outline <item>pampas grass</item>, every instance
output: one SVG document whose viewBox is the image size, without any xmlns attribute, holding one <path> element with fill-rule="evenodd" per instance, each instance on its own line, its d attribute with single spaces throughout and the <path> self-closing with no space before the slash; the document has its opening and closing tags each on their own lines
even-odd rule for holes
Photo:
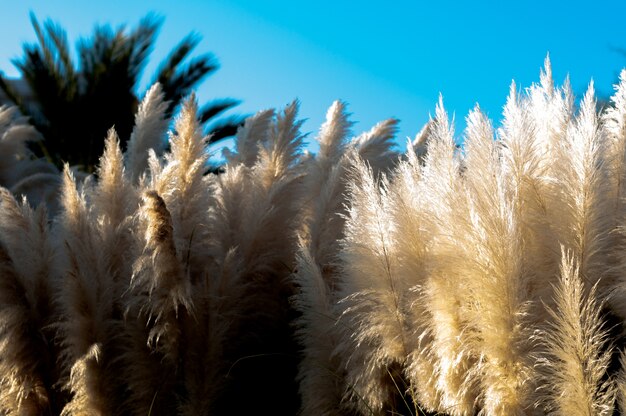
<svg viewBox="0 0 626 416">
<path fill-rule="evenodd" d="M 168 120 L 165 115 L 167 111 L 168 103 L 164 100 L 164 96 L 161 85 L 156 83 L 149 89 L 140 105 L 135 118 L 135 124 L 130 138 L 127 144 L 126 159 L 126 165 L 132 181 L 136 183 L 145 172 L 147 168 L 148 157 L 150 149 L 160 155 L 165 143 L 165 133 L 168 124 Z"/>
<path fill-rule="evenodd" d="M 339 257 L 340 241 L 344 236 L 345 217 L 351 200 L 346 184 L 355 161 L 361 158 L 376 167 L 378 171 L 386 170 L 394 161 L 390 140 L 395 132 L 396 120 L 388 120 L 375 126 L 368 132 L 348 141 L 349 130 L 352 124 L 348 119 L 345 103 L 337 101 L 328 109 L 326 121 L 320 130 L 317 140 L 320 146 L 320 152 L 308 162 L 308 170 L 304 185 L 307 190 L 308 204 L 303 206 L 302 229 L 299 234 L 299 250 L 295 278 L 300 290 L 294 298 L 295 306 L 302 315 L 298 320 L 298 336 L 305 349 L 299 370 L 300 388 L 303 414 L 340 414 L 346 411 L 346 407 L 342 402 L 346 371 L 342 366 L 340 356 L 334 351 L 341 346 L 342 333 L 336 329 L 346 324 L 339 322 L 340 311 L 334 306 L 341 297 L 339 274 L 340 261 Z M 319 396 L 318 391 L 324 391 L 322 400 Z"/>
<path fill-rule="evenodd" d="M 337 257 L 339 240 L 343 235 L 343 217 L 339 215 L 347 201 L 345 186 L 347 171 L 347 159 L 343 157 L 350 126 L 345 104 L 337 100 L 328 110 L 326 120 L 317 139 L 320 145 L 320 152 L 309 163 L 305 186 L 310 202 L 304 205 L 296 270 L 294 279 L 300 290 L 294 297 L 294 305 L 301 313 L 298 323 L 297 337 L 304 348 L 302 360 L 299 367 L 299 391 L 302 398 L 302 413 L 306 415 L 329 415 L 338 414 L 343 393 L 341 386 L 342 374 L 339 363 L 333 352 L 338 342 L 333 329 L 337 319 L 333 306 L 336 301 Z"/>
<path fill-rule="evenodd" d="M 88 208 L 84 192 L 78 190 L 74 177 L 66 165 L 64 173 L 62 208 L 58 241 L 63 254 L 58 260 L 58 269 L 60 284 L 56 300 L 60 311 L 59 334 L 61 341 L 63 368 L 67 378 L 66 387 L 73 395 L 71 400 L 63 410 L 63 414 L 106 414 L 112 411 L 113 401 L 108 399 L 113 393 L 111 389 L 114 384 L 108 379 L 108 345 L 115 339 L 116 323 L 113 316 L 114 288 L 100 252 L 100 236 Z"/>
<path fill-rule="evenodd" d="M 427 152 L 423 159 L 424 166 L 421 172 L 419 187 L 424 206 L 422 215 L 427 219 L 437 243 L 432 250 L 433 262 L 439 266 L 433 269 L 431 277 L 423 283 L 428 312 L 433 318 L 426 321 L 433 338 L 431 348 L 435 358 L 434 363 L 437 388 L 441 394 L 441 401 L 434 409 L 453 414 L 469 414 L 474 412 L 476 393 L 469 378 L 470 371 L 475 365 L 476 358 L 468 347 L 466 324 L 463 318 L 461 308 L 464 291 L 462 285 L 464 277 L 464 269 L 459 263 L 458 238 L 462 238 L 468 232 L 464 209 L 466 205 L 459 187 L 460 163 L 453 138 L 454 133 L 449 123 L 447 114 L 444 110 L 442 101 L 439 102 L 434 121 L 430 128 Z M 463 246 L 466 250 L 472 248 Z"/>
<path fill-rule="evenodd" d="M 393 377 L 398 377 L 390 372 L 395 365 L 403 365 L 409 351 L 406 318 L 406 294 L 409 288 L 406 281 L 398 279 L 395 246 L 391 238 L 394 228 L 386 201 L 386 189 L 379 193 L 372 172 L 361 162 L 355 162 L 353 174 L 355 179 L 351 186 L 350 195 L 353 202 L 349 212 L 344 245 L 341 255 L 343 265 L 340 291 L 341 303 L 339 307 L 344 321 L 341 327 L 345 332 L 337 351 L 343 356 L 347 382 L 351 387 L 350 395 L 361 411 L 371 411 L 379 415 L 390 405 L 389 398 L 395 390 Z"/>
<path fill-rule="evenodd" d="M 597 300 L 597 285 L 587 291 L 573 252 L 568 253 L 563 249 L 560 278 L 555 288 L 555 297 L 556 309 L 548 309 L 552 319 L 549 325 L 549 329 L 542 333 L 545 355 L 541 362 L 545 367 L 545 399 L 549 414 L 595 415 L 613 415 L 616 392 L 614 379 L 605 377 L 611 358 L 611 348 L 607 330 L 602 322 L 600 308 L 602 302 Z"/>
<path fill-rule="evenodd" d="M 48 378 L 49 364 L 47 354 L 47 346 L 41 335 L 41 321 L 38 316 L 36 305 L 31 303 L 26 289 L 28 285 L 20 278 L 8 253 L 4 246 L 0 244 L 0 274 L 2 278 L 0 285 L 0 299 L 2 303 L 0 310 L 0 319 L 2 323 L 2 328 L 0 332 L 0 354 L 3 358 L 0 362 L 0 371 L 2 375 L 0 379 L 0 406 L 7 415 L 34 415 L 45 414 L 50 411 L 50 386 Z"/>
<path fill-rule="evenodd" d="M 234 150 L 226 152 L 221 175 L 208 174 L 207 137 L 202 136 L 195 97 L 188 98 L 169 135 L 169 149 L 165 154 L 166 106 L 159 85 L 151 87 L 139 108 L 134 129 L 125 153 L 114 130 L 109 131 L 98 170 L 91 176 L 67 166 L 61 175 L 28 153 L 24 144 L 38 136 L 11 108 L 0 109 L 0 272 L 0 414 L 189 415 L 262 413 L 315 415 L 430 414 L 466 415 L 561 414 L 612 414 L 624 411 L 624 363 L 625 223 L 626 76 L 623 71 L 611 105 L 599 113 L 591 86 L 578 105 L 567 81 L 556 87 L 548 59 L 537 83 L 522 91 L 512 84 L 501 125 L 495 128 L 478 106 L 468 115 L 463 146 L 456 144 L 454 127 L 440 99 L 433 116 L 401 154 L 395 146 L 397 120 L 389 119 L 354 137 L 346 102 L 333 102 L 317 137 L 319 153 L 306 154 L 297 100 L 281 110 L 267 109 L 249 118 L 237 133 Z"/>
</svg>

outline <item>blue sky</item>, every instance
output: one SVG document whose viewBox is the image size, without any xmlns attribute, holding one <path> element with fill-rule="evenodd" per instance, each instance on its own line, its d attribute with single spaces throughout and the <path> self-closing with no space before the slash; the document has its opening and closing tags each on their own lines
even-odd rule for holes
<svg viewBox="0 0 626 416">
<path fill-rule="evenodd" d="M 312 1 L 153 1 L 111 0 L 103 2 L 36 0 L 3 3 L 1 18 L 0 69 L 9 75 L 16 75 L 9 59 L 21 55 L 21 43 L 35 39 L 28 15 L 30 9 L 42 20 L 49 17 L 63 25 L 72 39 L 89 34 L 96 22 L 134 25 L 150 10 L 166 17 L 147 74 L 154 70 L 157 62 L 187 33 L 195 30 L 204 37 L 196 52 L 214 52 L 222 68 L 197 91 L 200 101 L 229 96 L 243 100 L 238 112 L 252 113 L 260 109 L 283 106 L 296 97 L 301 100 L 301 117 L 308 119 L 303 129 L 315 134 L 333 100 L 342 99 L 348 102 L 357 134 L 388 116 L 401 119 L 399 143 L 416 133 L 427 120 L 441 93 L 446 107 L 456 118 L 457 134 L 460 138 L 465 115 L 477 102 L 497 123 L 512 79 L 524 88 L 536 81 L 546 53 L 550 53 L 557 83 L 569 73 L 575 91 L 582 95 L 592 77 L 599 93 L 608 95 L 620 69 L 626 65 L 626 57 L 614 50 L 626 47 L 626 1 L 574 1 L 475 2 L 363 1 L 322 0 Z"/>
</svg>

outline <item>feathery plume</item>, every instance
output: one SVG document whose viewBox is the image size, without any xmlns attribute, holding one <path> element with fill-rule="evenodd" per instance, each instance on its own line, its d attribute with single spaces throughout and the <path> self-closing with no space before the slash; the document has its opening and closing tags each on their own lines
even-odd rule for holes
<svg viewBox="0 0 626 416">
<path fill-rule="evenodd" d="M 13 194 L 25 197 L 32 206 L 37 207 L 41 205 L 46 207 L 46 210 L 52 219 L 60 211 L 59 199 L 61 180 L 59 173 L 37 173 L 27 176 L 13 185 L 10 189 Z"/>
<path fill-rule="evenodd" d="M 206 257 L 205 244 L 207 233 L 207 218 L 210 195 L 210 188 L 203 178 L 208 156 L 206 149 L 206 139 L 203 135 L 197 116 L 198 106 L 194 95 L 184 102 L 182 110 L 175 123 L 175 134 L 171 134 L 170 140 L 171 152 L 165 155 L 166 164 L 158 174 L 152 178 L 152 187 L 164 201 L 171 216 L 175 246 L 179 257 L 183 262 L 184 268 L 183 273 L 188 273 L 192 281 L 200 279 L 204 272 L 204 264 Z"/>
<path fill-rule="evenodd" d="M 418 192 L 424 208 L 423 212 L 424 220 L 433 234 L 435 243 L 431 251 L 433 265 L 424 290 L 427 308 L 432 319 L 429 320 L 429 332 L 432 336 L 431 350 L 435 357 L 435 373 L 437 388 L 441 394 L 438 411 L 459 415 L 474 414 L 476 394 L 470 379 L 477 360 L 469 348 L 466 329 L 467 323 L 460 308 L 465 298 L 464 273 L 459 265 L 459 240 L 467 234 L 466 201 L 460 185 L 460 164 L 454 140 L 454 132 L 443 106 L 443 101 L 441 97 L 431 127 L 428 149 L 421 168 Z M 410 156 L 416 168 L 420 163 L 416 156 Z"/>
<path fill-rule="evenodd" d="M 0 152 L 3 156 L 0 162 L 0 185 L 6 187 L 10 188 L 27 177 L 39 173 L 57 173 L 56 168 L 50 164 L 42 160 L 32 160 L 32 155 L 27 146 L 27 142 L 35 142 L 41 140 L 42 136 L 31 126 L 26 123 L 26 118 L 18 116 L 18 111 L 16 107 L 0 106 Z"/>
<path fill-rule="evenodd" d="M 477 110 L 468 117 L 468 151 L 464 176 L 467 188 L 467 233 L 459 241 L 463 255 L 466 295 L 469 301 L 464 313 L 467 319 L 471 343 L 475 356 L 480 358 L 476 370 L 481 392 L 480 399 L 484 413 L 489 415 L 510 414 L 527 414 L 533 406 L 532 398 L 534 374 L 532 354 L 536 348 L 531 338 L 533 327 L 528 317 L 531 303 L 532 268 L 525 265 L 524 205 L 519 184 L 506 175 L 528 175 L 524 170 L 510 171 L 514 169 L 528 169 L 536 160 L 528 148 L 515 141 L 519 135 L 520 119 L 507 120 L 507 129 L 502 140 L 502 154 L 497 153 L 490 124 Z M 513 90 L 504 114 L 518 117 L 516 98 Z"/>
<path fill-rule="evenodd" d="M 50 236 L 47 216 L 45 206 L 40 206 L 35 210 L 31 209 L 25 199 L 20 205 L 7 189 L 0 188 L 0 240 L 4 245 L 10 257 L 14 259 L 13 266 L 23 283 L 26 297 L 38 324 L 41 328 L 49 323 L 52 304 L 51 296 L 53 285 L 52 279 L 53 258 L 54 254 Z"/>
<path fill-rule="evenodd" d="M 620 352 L 619 361 L 620 369 L 618 374 L 615 380 L 615 392 L 617 404 L 620 412 L 623 414 L 626 412 L 626 350 L 621 350 Z"/>
<path fill-rule="evenodd" d="M 150 148 L 159 155 L 165 146 L 165 133 L 169 121 L 165 115 L 168 107 L 168 102 L 164 101 L 164 95 L 160 83 L 156 83 L 147 91 L 143 100 L 140 105 L 135 118 L 135 125 L 127 146 L 126 155 L 126 164 L 130 177 L 131 182 L 136 184 L 143 173 L 145 173 L 148 166 L 148 152 Z"/>
<path fill-rule="evenodd" d="M 609 215 L 611 205 L 609 197 L 610 193 L 608 167 L 605 161 L 606 145 L 599 124 L 594 95 L 593 82 L 581 103 L 579 113 L 560 147 L 560 155 L 561 171 L 557 177 L 561 206 L 552 219 L 553 225 L 559 234 L 561 243 L 573 251 L 579 262 L 580 273 L 588 290 L 600 280 L 599 289 L 602 294 L 607 292 L 608 281 L 603 280 L 607 272 L 608 236 L 614 225 Z"/>
<path fill-rule="evenodd" d="M 428 148 L 428 142 L 434 122 L 435 121 L 431 119 L 426 123 L 420 131 L 416 134 L 415 138 L 411 141 L 407 147 L 409 149 L 413 152 L 418 159 L 423 160 L 427 152 Z"/>
<path fill-rule="evenodd" d="M 552 288 L 551 283 L 558 272 L 558 266 L 560 262 L 559 247 L 561 237 L 558 231 L 553 225 L 553 215 L 560 216 L 562 203 L 556 177 L 562 170 L 560 149 L 572 118 L 573 96 L 567 86 L 559 90 L 554 88 L 549 59 L 546 59 L 544 72 L 542 72 L 540 85 L 532 85 L 527 96 L 519 97 L 516 86 L 513 82 L 504 111 L 504 120 L 497 132 L 502 169 L 501 176 L 506 181 L 519 212 L 520 228 L 524 246 L 523 267 L 534 272 L 529 281 L 532 296 L 550 303 Z M 530 305 L 527 318 L 536 323 L 543 322 L 546 318 L 543 302 L 537 302 Z"/>
<path fill-rule="evenodd" d="M 299 365 L 298 377 L 300 394 L 302 398 L 301 414 L 310 416 L 319 415 L 329 416 L 342 414 L 342 399 L 345 387 L 339 359 L 333 352 L 337 345 L 337 341 L 333 327 L 337 321 L 334 309 L 333 294 L 322 274 L 320 267 L 312 256 L 307 247 L 303 245 L 298 252 L 297 265 L 297 272 L 294 276 L 294 280 L 299 287 L 300 291 L 294 298 L 295 308 L 303 314 L 297 321 L 298 327 L 296 334 L 303 348 L 303 357 Z"/>
<path fill-rule="evenodd" d="M 297 102 L 293 102 L 278 116 L 276 124 L 272 127 L 268 144 L 261 150 L 258 161 L 250 171 L 241 171 L 246 177 L 242 183 L 231 183 L 239 188 L 246 189 L 247 195 L 240 194 L 240 201 L 247 201 L 241 214 L 237 228 L 242 231 L 235 246 L 238 246 L 246 268 L 244 274 L 266 273 L 272 270 L 284 269 L 284 264 L 293 264 L 295 235 L 294 231 L 297 214 L 301 207 L 301 187 L 303 172 L 298 157 L 303 138 L 298 131 L 303 121 L 296 121 L 298 106 Z"/>
<path fill-rule="evenodd" d="M 232 320 L 225 338 L 236 340 L 225 345 L 224 363 L 233 367 L 216 411 L 225 406 L 232 412 L 244 413 L 251 403 L 237 402 L 232 395 L 241 390 L 252 391 L 256 403 L 270 403 L 279 389 L 294 389 L 293 380 L 296 371 L 295 348 L 291 321 L 293 313 L 289 303 L 293 288 L 288 278 L 295 264 L 295 248 L 297 221 L 302 205 L 302 186 L 304 170 L 300 154 L 303 136 L 298 132 L 302 122 L 296 120 L 298 105 L 294 101 L 271 124 L 267 142 L 260 150 L 253 166 L 227 164 L 225 173 L 217 178 L 215 185 L 215 207 L 210 220 L 210 235 L 215 236 L 210 248 L 216 262 L 218 281 L 210 283 L 214 290 L 227 288 L 234 291 L 225 294 L 227 302 L 234 308 L 226 313 Z M 281 388 L 272 388 L 261 381 L 260 376 L 268 371 L 272 372 Z M 284 402 L 284 406 L 294 412 L 296 403 Z M 236 409 L 230 408 L 229 398 L 236 403 Z M 258 357 L 253 360 L 240 360 L 249 356 Z M 257 307 L 264 304 L 262 311 Z"/>
<path fill-rule="evenodd" d="M 608 301 L 611 307 L 622 319 L 626 319 L 626 286 L 625 277 L 623 272 L 626 259 L 624 255 L 626 248 L 626 235 L 624 227 L 626 220 L 626 201 L 624 197 L 626 193 L 626 69 L 620 73 L 619 83 L 615 87 L 615 92 L 611 99 L 613 105 L 606 109 L 602 116 L 602 126 L 606 143 L 606 154 L 605 159 L 608 170 L 610 182 L 609 195 L 611 207 L 612 217 L 614 226 L 616 230 L 607 237 L 606 245 L 613 248 L 609 255 L 607 260 L 612 265 L 609 269 L 607 278 L 614 287 L 612 294 Z"/>
<path fill-rule="evenodd" d="M 174 390 L 177 385 L 183 386 L 179 372 L 186 354 L 181 345 L 185 345 L 184 326 L 193 309 L 192 284 L 175 245 L 173 221 L 165 202 L 156 191 L 146 191 L 143 196 L 143 201 L 138 216 L 140 254 L 134 263 L 130 289 L 125 297 L 126 306 L 125 319 L 125 342 L 121 350 L 122 371 L 127 381 L 129 393 L 125 405 L 134 415 L 151 414 L 165 415 L 174 412 L 176 408 Z M 201 327 L 194 335 L 199 336 L 202 331 Z"/>
<path fill-rule="evenodd" d="M 112 319 L 113 291 L 110 277 L 103 274 L 104 269 L 99 249 L 99 235 L 93 224 L 84 196 L 79 193 L 73 176 L 66 164 L 63 176 L 62 201 L 62 211 L 58 226 L 58 236 L 62 256 L 59 260 L 60 286 L 57 300 L 61 315 L 61 321 L 58 325 L 63 367 L 70 374 L 66 387 L 74 395 L 63 410 L 62 414 L 109 414 L 115 406 L 112 391 L 114 384 L 110 381 L 111 374 L 106 371 L 111 357 L 107 356 L 109 343 L 116 333 L 116 322 Z"/>
<path fill-rule="evenodd" d="M 148 343 L 166 359 L 174 365 L 178 357 L 178 345 L 180 336 L 179 309 L 188 313 L 192 311 L 190 283 L 184 273 L 178 258 L 174 241 L 174 234 L 171 217 L 163 199 L 155 191 L 147 191 L 144 196 L 142 215 L 147 223 L 145 237 L 145 245 L 144 254 L 137 260 L 131 286 L 133 290 L 147 294 L 147 299 L 135 298 L 142 303 L 140 314 L 146 314 L 150 329 Z"/>
<path fill-rule="evenodd" d="M 376 174 L 378 172 L 383 172 L 392 167 L 396 160 L 397 154 L 393 149 L 394 145 L 393 140 L 397 132 L 399 120 L 395 119 L 388 119 L 377 124 L 369 131 L 360 135 L 352 141 L 351 146 L 356 149 L 359 155 L 362 159 L 367 161 Z"/>
<path fill-rule="evenodd" d="M 381 412 L 388 406 L 395 390 L 393 378 L 388 371 L 398 365 L 404 365 L 408 351 L 405 293 L 410 289 L 406 281 L 398 280 L 396 248 L 392 236 L 394 225 L 389 215 L 385 188 L 380 190 L 371 170 L 362 161 L 354 160 L 353 180 L 350 184 L 351 206 L 349 210 L 341 256 L 342 270 L 339 296 L 341 300 L 339 308 L 342 315 L 340 324 L 345 333 L 337 349 L 343 362 L 349 388 L 348 395 L 360 410 L 366 412 L 370 409 L 377 413 Z M 404 386 L 399 394 L 404 395 Z"/>
<path fill-rule="evenodd" d="M 525 109 L 528 114 L 527 121 L 532 128 L 527 130 L 526 134 L 533 134 L 535 144 L 531 149 L 537 151 L 538 162 L 542 171 L 554 173 L 555 168 L 554 159 L 555 153 L 567 130 L 569 122 L 573 115 L 574 102 L 568 79 L 562 88 L 555 88 L 550 59 L 546 56 L 543 69 L 540 74 L 540 83 L 532 85 L 528 91 L 527 105 Z"/>
<path fill-rule="evenodd" d="M 126 176 L 124 166 L 122 153 L 119 144 L 119 139 L 114 129 L 110 129 L 105 140 L 105 148 L 103 156 L 101 157 L 98 169 L 98 182 L 95 191 L 91 196 L 91 205 L 97 210 L 96 214 L 99 218 L 100 222 L 105 221 L 108 223 L 103 228 L 109 226 L 113 229 L 123 222 L 133 208 L 133 202 L 138 203 L 137 198 L 132 198 L 134 193 Z"/>
<path fill-rule="evenodd" d="M 337 414 L 343 394 L 342 379 L 339 362 L 333 355 L 337 340 L 332 329 L 337 320 L 333 309 L 336 293 L 339 241 L 343 236 L 344 218 L 341 214 L 345 212 L 348 201 L 345 183 L 348 170 L 348 160 L 344 155 L 346 138 L 351 125 L 343 102 L 335 101 L 328 110 L 326 121 L 322 126 L 317 140 L 320 145 L 320 151 L 309 163 L 304 185 L 309 200 L 303 207 L 299 236 L 300 240 L 294 281 L 299 288 L 294 298 L 294 307 L 303 314 L 297 321 L 297 336 L 303 348 L 304 357 L 299 366 L 300 394 L 302 398 L 302 411 L 304 415 Z"/>
<path fill-rule="evenodd" d="M 311 201 L 303 206 L 302 227 L 300 237 L 308 246 L 312 256 L 321 267 L 328 267 L 336 261 L 332 258 L 338 250 L 338 240 L 342 237 L 343 219 L 340 214 L 345 211 L 343 206 L 348 203 L 345 185 L 347 173 L 347 159 L 343 157 L 345 153 L 345 142 L 352 124 L 348 119 L 344 103 L 337 101 L 328 109 L 326 122 L 322 126 L 317 140 L 320 145 L 320 151 L 313 160 L 309 163 L 307 175 L 303 185 L 306 189 L 306 194 Z"/>
<path fill-rule="evenodd" d="M 542 335 L 545 351 L 545 355 L 541 361 L 544 373 L 543 397 L 546 402 L 545 406 L 550 414 L 594 415 L 612 415 L 616 392 L 614 381 L 605 377 L 611 358 L 611 349 L 600 313 L 601 304 L 597 300 L 597 286 L 587 289 L 573 255 L 562 247 L 561 273 L 554 291 L 556 309 L 547 308 L 552 320 Z"/>
<path fill-rule="evenodd" d="M 294 101 L 285 108 L 282 113 L 278 115 L 276 122 L 270 130 L 270 138 L 266 145 L 262 147 L 259 152 L 259 160 L 255 167 L 256 173 L 261 176 L 261 183 L 267 190 L 276 182 L 282 178 L 287 178 L 299 156 L 299 152 L 303 144 L 303 137 L 299 131 L 304 120 L 297 121 L 296 119 L 299 107 L 298 101 Z"/>
<path fill-rule="evenodd" d="M 226 147 L 224 150 L 224 156 L 230 166 L 235 166 L 240 163 L 248 167 L 252 167 L 258 159 L 260 149 L 267 144 L 269 139 L 270 127 L 275 114 L 275 110 L 264 110 L 247 119 L 244 123 L 244 126 L 239 128 L 236 135 L 235 144 L 235 152 L 231 153 Z"/>
<path fill-rule="evenodd" d="M 105 149 L 98 168 L 99 181 L 91 190 L 88 195 L 96 223 L 96 228 L 100 237 L 101 251 L 105 273 L 110 274 L 116 290 L 115 299 L 119 299 L 122 293 L 127 289 L 130 279 L 132 264 L 131 256 L 137 255 L 134 251 L 132 234 L 130 228 L 132 216 L 139 205 L 139 200 L 135 188 L 131 185 L 124 168 L 123 157 L 115 131 L 111 128 L 105 142 Z"/>
<path fill-rule="evenodd" d="M 396 247 L 396 255 L 398 259 L 397 278 L 405 282 L 410 288 L 404 295 L 407 299 L 407 325 L 409 333 L 407 337 L 409 351 L 405 371 L 411 395 L 426 410 L 434 412 L 439 409 L 442 394 L 437 390 L 435 360 L 432 349 L 432 334 L 429 327 L 430 313 L 427 308 L 426 289 L 430 276 L 432 266 L 432 259 L 429 254 L 433 248 L 434 236 L 433 224 L 427 220 L 421 186 L 421 162 L 418 155 L 409 146 L 406 160 L 400 162 L 393 174 L 393 180 L 389 189 L 389 207 L 394 223 L 392 234 Z"/>
<path fill-rule="evenodd" d="M 7 415 L 38 415 L 47 413 L 50 408 L 50 402 L 49 381 L 45 379 L 47 367 L 46 357 L 48 351 L 39 326 L 36 308 L 29 301 L 27 291 L 27 282 L 20 278 L 4 245 L 0 243 L 0 323 L 0 392 L 0 411 Z M 17 216 L 16 220 L 23 219 Z"/>
<path fill-rule="evenodd" d="M 615 87 L 615 93 L 611 98 L 612 106 L 608 107 L 602 116 L 602 126 L 605 133 L 605 139 L 607 143 L 607 161 L 611 175 L 612 191 L 612 198 L 615 205 L 615 213 L 618 221 L 623 222 L 624 216 L 626 216 L 626 203 L 623 196 L 626 195 L 626 68 L 620 74 L 619 82 Z"/>
<path fill-rule="evenodd" d="M 317 161 L 328 160 L 331 164 L 336 163 L 343 153 L 346 138 L 350 132 L 350 128 L 354 124 L 347 119 L 349 115 L 346 111 L 346 103 L 339 101 L 335 101 L 327 111 L 326 120 L 321 127 L 317 140 L 319 144 L 319 151 L 316 157 Z"/>
</svg>

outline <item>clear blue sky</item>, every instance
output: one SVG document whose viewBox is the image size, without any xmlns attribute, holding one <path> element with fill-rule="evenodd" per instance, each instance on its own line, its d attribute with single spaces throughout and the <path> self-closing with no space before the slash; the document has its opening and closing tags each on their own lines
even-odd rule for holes
<svg viewBox="0 0 626 416">
<path fill-rule="evenodd" d="M 1 18 L 0 67 L 7 75 L 17 75 L 9 60 L 21 54 L 21 43 L 35 39 L 28 15 L 30 9 L 42 20 L 48 17 L 64 25 L 72 40 L 90 33 L 96 22 L 134 25 L 150 10 L 166 17 L 147 74 L 153 71 L 158 61 L 185 35 L 193 30 L 204 36 L 196 52 L 214 52 L 222 68 L 199 89 L 200 101 L 229 96 L 244 100 L 238 111 L 251 113 L 263 108 L 280 107 L 298 97 L 301 101 L 301 117 L 309 119 L 303 128 L 315 134 L 332 100 L 341 99 L 348 101 L 357 134 L 388 116 L 401 119 L 399 143 L 416 133 L 433 112 L 440 92 L 443 96 L 446 109 L 455 114 L 458 131 L 464 126 L 464 117 L 477 101 L 492 119 L 498 120 L 512 79 L 524 88 L 536 81 L 546 53 L 550 53 L 557 83 L 569 73 L 575 90 L 582 95 L 591 77 L 600 93 L 609 94 L 620 69 L 626 65 L 626 57 L 616 52 L 614 48 L 626 48 L 626 1 L 498 1 L 448 2 L 391 1 L 381 2 L 328 0 L 306 1 L 156 1 L 110 0 L 102 2 L 39 0 L 3 1 Z"/>
</svg>

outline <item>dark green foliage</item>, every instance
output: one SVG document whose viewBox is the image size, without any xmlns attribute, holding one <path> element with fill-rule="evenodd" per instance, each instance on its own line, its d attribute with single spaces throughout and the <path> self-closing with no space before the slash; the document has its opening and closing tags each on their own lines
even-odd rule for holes
<svg viewBox="0 0 626 416">
<path fill-rule="evenodd" d="M 66 32 L 61 26 L 48 19 L 41 25 L 32 13 L 31 20 L 38 42 L 24 44 L 24 55 L 12 61 L 30 90 L 32 97 L 16 89 L 0 74 L 0 87 L 7 96 L 45 137 L 33 150 L 39 157 L 45 157 L 59 167 L 65 162 L 92 171 L 104 149 L 104 139 L 108 130 L 114 126 L 124 145 L 130 136 L 134 123 L 134 117 L 142 94 L 137 93 L 138 84 L 163 20 L 153 15 L 146 15 L 135 28 L 128 30 L 122 25 L 114 29 L 110 25 L 97 26 L 90 38 L 81 38 L 77 44 L 77 62 L 73 61 Z M 198 34 L 191 33 L 182 40 L 162 63 L 153 78 L 153 82 L 160 82 L 169 105 L 168 117 L 175 113 L 182 99 L 198 86 L 200 82 L 220 67 L 212 54 L 206 54 L 190 59 L 190 54 L 200 41 Z M 233 116 L 214 123 L 207 131 L 213 142 L 234 134 L 243 117 Z M 201 110 L 202 121 L 206 126 L 219 114 L 237 105 L 237 100 L 225 99 L 211 102 Z"/>
</svg>

